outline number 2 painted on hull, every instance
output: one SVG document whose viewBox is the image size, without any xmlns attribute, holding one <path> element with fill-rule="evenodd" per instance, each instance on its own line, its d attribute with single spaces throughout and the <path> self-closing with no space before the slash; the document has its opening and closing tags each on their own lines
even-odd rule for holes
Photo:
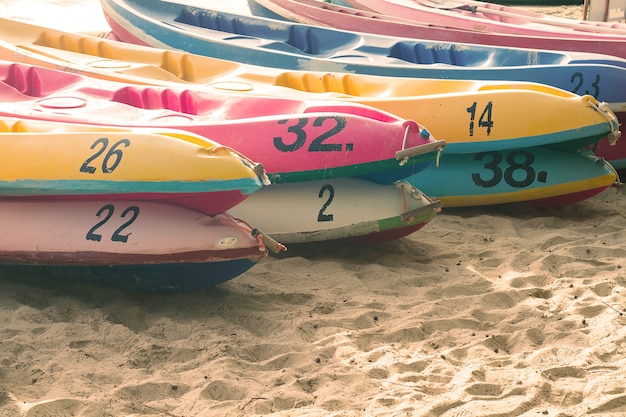
<svg viewBox="0 0 626 417">
<path fill-rule="evenodd" d="M 129 234 L 123 235 L 122 232 L 132 224 L 138 217 L 140 210 L 138 206 L 128 206 L 119 217 L 124 218 L 131 212 L 131 217 L 113 232 L 111 239 L 113 241 L 127 243 Z M 96 233 L 97 230 L 110 220 L 116 208 L 111 204 L 107 204 L 99 209 L 95 216 L 100 217 L 104 212 L 105 214 L 104 218 L 98 222 L 92 227 L 89 230 L 86 235 L 86 240 L 88 240 L 100 242 L 102 238 L 101 234 Z"/>
<path fill-rule="evenodd" d="M 483 178 L 480 173 L 471 173 L 473 183 L 480 187 L 487 188 L 494 187 L 500 183 L 502 179 L 510 186 L 516 188 L 523 188 L 529 186 L 536 180 L 543 183 L 547 181 L 547 171 L 536 172 L 532 165 L 535 161 L 534 155 L 528 151 L 520 150 L 515 150 L 508 153 L 505 160 L 508 166 L 504 170 L 500 167 L 503 157 L 501 153 L 496 151 L 478 153 L 474 158 L 475 161 L 482 161 L 486 158 L 490 158 L 484 163 L 483 168 L 492 173 L 490 178 Z M 523 178 L 517 180 L 515 174 L 517 172 L 522 172 Z"/>
<path fill-rule="evenodd" d="M 333 221 L 334 219 L 333 214 L 326 214 L 325 212 L 334 199 L 335 191 L 333 186 L 328 184 L 324 184 L 321 188 L 318 195 L 319 198 L 323 198 L 326 191 L 328 191 L 328 196 L 318 214 L 317 221 L 322 222 Z"/>
<path fill-rule="evenodd" d="M 308 147 L 308 152 L 339 152 L 343 151 L 343 144 L 339 143 L 325 143 L 326 140 L 339 133 L 346 127 L 347 123 L 345 117 L 337 116 L 322 116 L 314 119 L 312 126 L 318 127 L 322 126 L 326 120 L 334 120 L 336 124 L 328 130 L 313 139 Z M 307 142 L 307 134 L 305 127 L 309 122 L 309 118 L 299 118 L 297 123 L 288 127 L 287 131 L 295 135 L 295 140 L 291 143 L 285 143 L 284 137 L 274 137 L 273 139 L 275 148 L 282 152 L 293 152 L 298 150 Z M 354 146 L 351 142 L 345 145 L 345 151 L 352 151 Z M 285 124 L 289 122 L 288 118 L 277 122 L 280 124 Z"/>
</svg>

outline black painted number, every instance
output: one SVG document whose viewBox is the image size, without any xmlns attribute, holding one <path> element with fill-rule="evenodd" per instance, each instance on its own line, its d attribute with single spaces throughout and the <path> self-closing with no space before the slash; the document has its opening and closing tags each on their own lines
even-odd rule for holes
<svg viewBox="0 0 626 417">
<path fill-rule="evenodd" d="M 319 211 L 317 221 L 322 222 L 333 221 L 334 217 L 333 214 L 326 214 L 325 212 L 333 200 L 335 192 L 333 186 L 328 184 L 324 184 L 321 188 L 318 195 L 319 198 L 323 198 L 326 191 L 328 192 L 328 196 L 322 207 Z"/>
<path fill-rule="evenodd" d="M 122 218 L 126 218 L 128 215 L 128 219 L 114 231 L 111 237 L 111 241 L 127 243 L 129 234 L 122 234 L 122 232 L 132 224 L 138 217 L 140 210 L 138 206 L 129 206 L 124 210 L 120 216 Z M 95 216 L 100 217 L 104 214 L 104 217 L 93 226 L 86 234 L 86 239 L 88 240 L 100 242 L 102 238 L 101 234 L 96 233 L 96 231 L 110 220 L 116 208 L 111 204 L 107 204 L 99 209 Z"/>
<path fill-rule="evenodd" d="M 479 153 L 474 158 L 475 161 L 484 161 L 483 168 L 491 174 L 483 176 L 479 173 L 472 173 L 472 180 L 477 186 L 486 188 L 493 187 L 499 184 L 503 180 L 510 186 L 516 188 L 523 188 L 532 184 L 535 180 L 541 182 L 545 183 L 547 179 L 547 171 L 536 172 L 532 165 L 535 161 L 534 155 L 528 151 L 520 150 L 515 150 L 508 153 L 505 160 L 506 164 L 506 169 L 501 167 L 503 157 L 501 153 L 496 151 Z"/>
<path fill-rule="evenodd" d="M 588 87 L 582 90 L 586 82 L 588 82 L 584 77 L 582 73 L 578 72 L 571 75 L 570 81 L 575 84 L 572 92 L 576 94 L 584 94 L 591 95 L 597 99 L 600 94 L 599 82 L 600 84 L 600 75 L 595 73 L 595 79 L 590 84 L 592 91 Z"/>
<path fill-rule="evenodd" d="M 85 161 L 80 168 L 80 172 L 83 172 L 91 174 L 95 173 L 97 169 L 90 164 L 98 158 L 106 151 L 107 151 L 102 160 L 101 167 L 101 171 L 104 173 L 110 173 L 114 171 L 120 163 L 122 159 L 123 153 L 121 149 L 119 149 L 122 145 L 126 147 L 130 146 L 130 141 L 127 139 L 121 139 L 109 148 L 109 139 L 104 137 L 96 140 L 89 148 L 97 151 Z"/>
<path fill-rule="evenodd" d="M 486 128 L 486 134 L 489 135 L 494 123 L 492 117 L 493 103 L 490 101 L 483 109 L 478 120 L 478 127 Z M 465 110 L 470 113 L 469 136 L 474 136 L 475 120 L 477 112 L 477 102 L 475 102 Z"/>
<path fill-rule="evenodd" d="M 491 172 L 492 174 L 490 178 L 485 179 L 478 173 L 472 173 L 472 179 L 475 184 L 481 187 L 487 188 L 496 186 L 502 180 L 502 171 L 499 166 L 503 156 L 498 152 L 485 152 L 483 153 L 478 153 L 473 160 L 478 161 L 482 161 L 486 158 L 488 159 L 483 166 L 484 169 Z"/>
<path fill-rule="evenodd" d="M 308 147 L 308 152 L 339 152 L 343 150 L 343 145 L 339 143 L 325 143 L 326 140 L 339 133 L 346 127 L 347 123 L 345 117 L 339 116 L 322 116 L 314 119 L 313 126 L 320 127 L 328 120 L 334 121 L 333 126 L 312 140 Z M 289 143 L 284 137 L 273 137 L 274 145 L 280 152 L 294 152 L 301 148 L 307 141 L 307 134 L 305 128 L 309 122 L 309 118 L 299 118 L 297 123 L 288 127 L 287 131 L 295 136 Z M 353 144 L 349 142 L 346 146 L 346 151 L 353 151 Z M 285 124 L 290 121 L 285 119 L 278 122 L 280 124 Z"/>
</svg>

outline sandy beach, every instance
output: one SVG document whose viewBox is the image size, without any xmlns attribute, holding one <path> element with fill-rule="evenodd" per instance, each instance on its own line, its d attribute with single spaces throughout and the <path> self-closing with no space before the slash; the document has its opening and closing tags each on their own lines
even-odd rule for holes
<svg viewBox="0 0 626 417">
<path fill-rule="evenodd" d="M 563 208 L 539 210 L 523 204 L 445 210 L 424 228 L 405 238 L 382 245 L 364 247 L 323 244 L 290 247 L 286 253 L 266 259 L 241 276 L 215 288 L 175 294 L 145 293 L 0 272 L 0 417 L 80 416 L 85 417 L 155 416 L 180 417 L 236 416 L 473 417 L 533 417 L 626 416 L 626 197 L 624 189 L 611 188 L 591 199 Z M 90 30 L 99 29 L 100 19 L 94 11 L 87 23 Z M 98 0 L 81 0 L 93 12 Z M 563 9 L 562 14 L 581 12 L 583 7 Z M 6 13 L 13 2 L 3 1 L 0 6 Z M 65 2 L 49 1 L 52 10 Z"/>
<path fill-rule="evenodd" d="M 445 211 L 422 230 L 396 242 L 366 248 L 323 245 L 293 247 L 282 257 L 267 259 L 243 275 L 216 288 L 184 294 L 146 294 L 92 286 L 71 285 L 32 277 L 2 276 L 0 299 L 0 414 L 4 416 L 282 416 L 548 416 L 623 415 L 626 411 L 625 351 L 624 238 L 626 227 L 626 201 L 623 190 L 610 189 L 590 200 L 562 209 L 536 210 L 523 205 Z"/>
</svg>

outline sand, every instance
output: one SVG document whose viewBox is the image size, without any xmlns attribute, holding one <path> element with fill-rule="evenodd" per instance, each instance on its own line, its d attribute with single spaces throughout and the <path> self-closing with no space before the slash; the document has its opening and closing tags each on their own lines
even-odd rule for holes
<svg viewBox="0 0 626 417">
<path fill-rule="evenodd" d="M 0 282 L 0 416 L 56 417 L 151 416 L 185 417 L 224 416 L 437 416 L 454 417 L 503 416 L 626 416 L 626 275 L 626 196 L 623 189 L 612 188 L 591 199 L 565 208 L 539 210 L 520 205 L 445 210 L 423 229 L 401 240 L 371 247 L 319 245 L 292 247 L 281 256 L 265 259 L 248 272 L 218 287 L 187 293 L 155 294 L 76 284 L 42 278 L 2 274 Z"/>
<path fill-rule="evenodd" d="M 319 245 L 293 248 L 279 258 L 267 258 L 245 274 L 215 288 L 183 294 L 150 294 L 5 275 L 0 280 L 0 416 L 260 416 L 573 416 L 626 414 L 626 379 L 624 270 L 626 222 L 626 197 L 623 190 L 610 189 L 595 198 L 562 209 L 538 210 L 522 205 L 446 210 L 425 228 L 404 239 L 373 247 Z"/>
</svg>

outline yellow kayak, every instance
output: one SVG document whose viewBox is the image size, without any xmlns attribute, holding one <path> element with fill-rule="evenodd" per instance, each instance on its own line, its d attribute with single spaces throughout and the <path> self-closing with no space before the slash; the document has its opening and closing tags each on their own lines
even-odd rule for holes
<svg viewBox="0 0 626 417">
<path fill-rule="evenodd" d="M 526 82 L 421 79 L 307 71 L 289 71 L 248 65 L 181 52 L 121 43 L 93 36 L 70 33 L 0 18 L 0 59 L 16 61 L 75 72 L 94 77 L 134 83 L 176 86 L 193 84 L 194 88 L 211 91 L 225 91 L 239 94 L 340 100 L 369 105 L 407 119 L 418 120 L 436 137 L 447 142 L 447 153 L 467 153 L 546 145 L 573 150 L 595 143 L 608 136 L 612 143 L 619 137 L 618 122 L 615 115 L 607 106 L 588 95 L 582 96 L 542 84 Z"/>
<path fill-rule="evenodd" d="M 98 78 L 141 84 L 190 88 L 200 91 L 219 91 L 251 96 L 283 96 L 341 100 L 371 104 L 376 101 L 402 103 L 396 112 L 408 111 L 420 101 L 425 102 L 420 119 L 430 117 L 437 119 L 424 124 L 437 138 L 445 140 L 447 144 L 438 165 L 406 179 L 426 194 L 442 201 L 445 207 L 530 201 L 542 206 L 565 205 L 586 199 L 611 185 L 617 179 L 613 167 L 599 159 L 571 151 L 608 135 L 613 144 L 620 135 L 615 114 L 603 104 L 588 96 L 579 96 L 539 84 L 518 82 L 466 81 L 402 79 L 407 84 L 401 87 L 393 85 L 399 79 L 374 76 L 288 71 L 257 67 L 171 50 L 165 50 L 121 43 L 93 36 L 74 34 L 14 22 L 0 28 L 1 38 L 11 42 L 0 43 L 0 59 L 6 59 L 74 72 Z M 561 103 L 560 113 L 533 103 L 530 96 Z M 560 119 L 568 120 L 564 130 L 550 130 L 553 122 L 562 127 Z M 510 129 L 501 117 L 505 117 L 524 134 Z M 457 138 L 452 132 L 465 127 L 465 135 Z M 543 118 L 534 120 L 526 116 L 528 111 Z M 528 99 L 521 100 L 520 90 L 529 92 Z M 467 137 L 485 137 L 490 139 L 473 141 Z M 431 95 L 420 95 L 419 85 Z M 578 120 L 570 120 L 569 114 L 577 114 Z M 315 92 L 321 83 L 325 92 Z M 511 109 L 502 116 L 500 108 Z M 499 136 L 503 129 L 511 134 Z"/>
<path fill-rule="evenodd" d="M 0 197 L 17 196 L 53 200 L 90 200 L 108 198 L 123 200 L 152 200 L 169 202 L 196 209 L 211 215 L 223 212 L 234 206 L 262 187 L 265 175 L 260 166 L 233 150 L 196 134 L 170 129 L 121 128 L 5 118 L 0 118 L 0 153 L 3 162 L 0 169 Z"/>
</svg>

